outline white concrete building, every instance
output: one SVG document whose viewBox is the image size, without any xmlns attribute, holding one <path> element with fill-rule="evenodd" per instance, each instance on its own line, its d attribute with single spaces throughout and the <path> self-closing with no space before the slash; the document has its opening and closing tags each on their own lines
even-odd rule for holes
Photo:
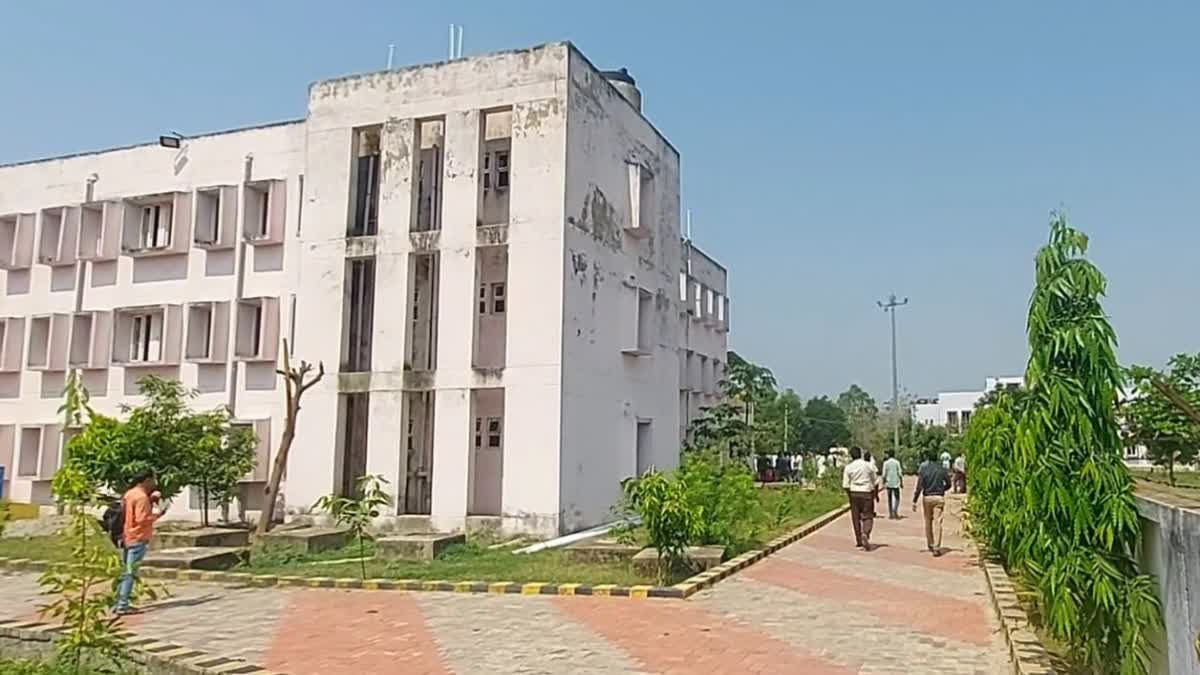
<svg viewBox="0 0 1200 675">
<path fill-rule="evenodd" d="M 673 468 L 687 421 L 715 399 L 725 360 L 729 310 L 725 270 L 679 237 L 679 154 L 640 112 L 640 94 L 628 74 L 600 72 L 569 42 L 319 82 L 311 86 L 304 120 L 188 138 L 180 150 L 145 145 L 0 167 L 0 385 L 0 461 L 11 498 L 46 503 L 65 440 L 55 415 L 67 371 L 78 368 L 98 410 L 110 413 L 136 398 L 136 379 L 148 373 L 179 379 L 200 392 L 197 407 L 227 405 L 259 434 L 259 464 L 243 488 L 243 509 L 256 511 L 270 456 L 282 432 L 283 392 L 273 370 L 285 337 L 295 359 L 325 362 L 327 377 L 306 394 L 283 492 L 288 512 L 302 513 L 322 494 L 347 491 L 359 474 L 382 473 L 395 493 L 394 512 L 445 530 L 484 526 L 551 535 L 605 520 L 623 479 L 650 465 Z"/>
<path fill-rule="evenodd" d="M 1024 377 L 1014 376 L 1012 377 L 988 377 L 985 381 L 985 388 L 980 391 L 940 392 L 933 399 L 917 399 L 912 407 L 914 421 L 920 424 L 931 426 L 943 426 L 955 434 L 965 431 L 977 403 L 986 393 L 1001 387 L 1024 386 Z"/>
</svg>

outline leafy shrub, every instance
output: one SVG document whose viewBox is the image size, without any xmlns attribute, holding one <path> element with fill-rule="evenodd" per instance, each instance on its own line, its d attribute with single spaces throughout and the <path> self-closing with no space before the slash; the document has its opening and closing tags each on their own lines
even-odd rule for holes
<svg viewBox="0 0 1200 675">
<path fill-rule="evenodd" d="M 365 475 L 358 478 L 356 482 L 357 495 L 348 497 L 333 495 L 328 495 L 319 499 L 315 505 L 316 509 L 328 512 L 338 524 L 348 528 L 353 539 L 358 540 L 360 556 L 360 569 L 362 578 L 366 578 L 365 562 L 366 554 L 366 541 L 374 539 L 368 529 L 374 519 L 380 515 L 380 509 L 390 504 L 390 496 L 384 491 L 383 486 L 388 484 L 387 480 L 379 475 Z"/>
<path fill-rule="evenodd" d="M 6 524 L 10 517 L 9 505 L 7 500 L 0 500 L 0 535 L 3 535 L 5 530 Z"/>
<path fill-rule="evenodd" d="M 744 463 L 735 461 L 721 462 L 715 452 L 693 452 L 687 454 L 678 474 L 685 490 L 688 502 L 703 512 L 695 544 L 720 545 L 730 551 L 743 548 L 757 536 L 762 526 L 761 509 L 753 474 Z"/>
<path fill-rule="evenodd" d="M 623 488 L 627 507 L 639 515 L 651 546 L 658 550 L 657 575 L 660 583 L 665 583 L 672 573 L 683 568 L 686 547 L 698 541 L 701 535 L 704 516 L 703 507 L 694 502 L 686 484 L 678 474 L 673 476 L 654 471 L 650 471 L 638 478 L 627 479 L 623 484 Z"/>
</svg>

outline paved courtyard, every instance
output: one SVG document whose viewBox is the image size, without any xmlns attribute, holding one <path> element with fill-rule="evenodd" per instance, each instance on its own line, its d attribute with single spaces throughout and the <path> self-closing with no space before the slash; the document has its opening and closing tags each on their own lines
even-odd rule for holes
<svg viewBox="0 0 1200 675">
<path fill-rule="evenodd" d="M 989 605 L 984 577 L 963 549 L 959 519 L 947 513 L 945 543 L 953 551 L 936 560 L 925 552 L 921 518 L 906 508 L 904 521 L 877 520 L 872 553 L 856 550 L 847 516 L 687 601 L 576 597 L 541 597 L 289 589 L 232 588 L 206 584 L 175 585 L 172 599 L 129 621 L 130 628 L 142 634 L 215 653 L 243 658 L 282 673 L 322 675 L 392 673 L 569 673 L 573 675 L 608 673 L 803 673 L 811 675 L 865 673 L 952 673 L 998 675 L 1009 671 L 1005 647 Z M 36 618 L 37 592 L 34 574 L 10 574 L 0 577 L 0 618 Z"/>
</svg>

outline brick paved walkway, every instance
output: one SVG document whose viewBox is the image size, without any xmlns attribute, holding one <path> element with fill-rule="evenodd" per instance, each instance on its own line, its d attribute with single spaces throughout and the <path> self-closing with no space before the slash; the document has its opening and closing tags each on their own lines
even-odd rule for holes
<svg viewBox="0 0 1200 675">
<path fill-rule="evenodd" d="M 174 586 L 174 598 L 129 622 L 139 633 L 255 662 L 271 669 L 292 674 L 457 673 L 566 673 L 577 675 L 608 673 L 802 673 L 811 675 L 865 673 L 956 673 L 998 675 L 1009 671 L 1004 646 L 988 604 L 984 579 L 963 550 L 959 520 L 947 514 L 945 545 L 955 550 L 938 560 L 925 553 L 920 516 L 907 511 L 904 521 L 877 520 L 874 541 L 880 548 L 868 553 L 855 549 L 849 521 L 846 517 L 687 601 L 573 597 L 532 597 L 289 589 L 248 589 L 199 584 Z M 0 617 L 36 618 L 37 597 L 34 574 L 0 575 Z"/>
</svg>

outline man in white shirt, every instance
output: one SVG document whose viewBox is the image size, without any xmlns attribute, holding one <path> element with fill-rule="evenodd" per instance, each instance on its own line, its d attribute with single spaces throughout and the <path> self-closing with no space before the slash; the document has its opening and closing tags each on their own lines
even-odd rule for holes
<svg viewBox="0 0 1200 675">
<path fill-rule="evenodd" d="M 852 460 L 843 470 L 843 486 L 849 499 L 851 518 L 857 547 L 870 551 L 870 535 L 873 528 L 874 512 L 874 503 L 877 495 L 878 475 L 874 462 L 865 461 L 862 456 L 862 449 L 853 446 L 849 451 Z"/>
</svg>

